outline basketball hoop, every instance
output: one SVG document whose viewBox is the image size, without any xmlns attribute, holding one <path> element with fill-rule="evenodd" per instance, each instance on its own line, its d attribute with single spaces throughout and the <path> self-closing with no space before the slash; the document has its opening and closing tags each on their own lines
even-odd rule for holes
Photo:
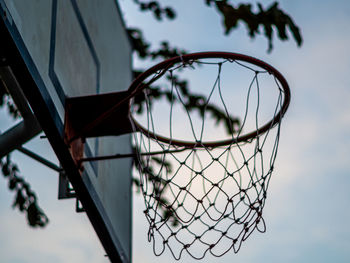
<svg viewBox="0 0 350 263">
<path fill-rule="evenodd" d="M 279 140 L 281 121 L 289 105 L 290 99 L 290 90 L 284 77 L 275 69 L 263 61 L 243 55 L 224 52 L 205 52 L 185 55 L 169 59 L 154 66 L 140 75 L 130 86 L 131 102 L 130 116 L 137 158 L 136 165 L 146 208 L 144 212 L 149 223 L 149 241 L 153 242 L 154 254 L 161 255 L 167 247 L 175 258 L 179 259 L 185 251 L 194 258 L 201 259 L 208 253 L 219 257 L 231 250 L 237 253 L 243 243 L 254 231 L 265 232 L 266 228 L 262 217 L 269 183 L 275 162 Z M 182 76 L 190 81 L 191 86 L 200 87 L 199 92 L 204 95 L 189 95 L 180 80 Z M 198 78 L 193 77 L 197 72 L 201 72 Z M 195 94 L 199 90 L 191 90 L 191 94 Z M 234 92 L 238 92 L 238 96 L 231 96 Z M 234 102 L 239 95 L 240 101 Z M 241 114 L 236 117 L 240 110 Z"/>
</svg>

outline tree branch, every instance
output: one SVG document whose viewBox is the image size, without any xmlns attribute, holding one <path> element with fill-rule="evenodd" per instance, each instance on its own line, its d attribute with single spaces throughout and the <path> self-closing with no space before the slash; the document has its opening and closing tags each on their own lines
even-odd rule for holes
<svg viewBox="0 0 350 263">
<path fill-rule="evenodd" d="M 301 46 L 302 42 L 302 37 L 299 28 L 293 21 L 291 17 L 278 7 L 278 3 L 274 2 L 265 10 L 262 5 L 258 3 L 259 12 L 255 13 L 252 10 L 252 4 L 239 4 L 236 8 L 232 5 L 227 3 L 227 1 L 207 1 L 205 2 L 209 5 L 214 2 L 217 9 L 223 17 L 223 21 L 225 29 L 225 34 L 227 35 L 234 29 L 236 29 L 240 21 L 244 23 L 247 27 L 248 33 L 251 38 L 253 38 L 258 34 L 260 34 L 259 27 L 263 27 L 265 36 L 268 40 L 268 52 L 271 52 L 273 48 L 273 33 L 275 28 L 277 31 L 277 35 L 280 40 L 284 41 L 289 39 L 287 32 L 288 28 L 292 35 L 298 46 Z"/>
<path fill-rule="evenodd" d="M 18 209 L 21 213 L 26 213 L 28 224 L 32 227 L 44 227 L 48 224 L 49 220 L 46 215 L 38 205 L 38 201 L 36 195 L 32 190 L 29 184 L 25 181 L 23 177 L 19 176 L 18 172 L 19 172 L 17 165 L 11 162 L 9 154 L 4 160 L 0 160 L 0 166 L 3 176 L 8 179 L 8 186 L 10 190 L 16 193 L 16 196 L 12 206 Z"/>
</svg>

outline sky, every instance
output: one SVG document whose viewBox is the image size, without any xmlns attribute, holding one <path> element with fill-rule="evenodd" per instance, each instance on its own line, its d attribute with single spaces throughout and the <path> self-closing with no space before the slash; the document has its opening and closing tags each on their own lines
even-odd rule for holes
<svg viewBox="0 0 350 263">
<path fill-rule="evenodd" d="M 258 36 L 253 40 L 249 39 L 243 24 L 228 36 L 224 36 L 219 15 L 211 8 L 204 6 L 203 1 L 192 1 L 178 0 L 174 5 L 179 17 L 173 22 L 156 23 L 150 14 L 139 14 L 131 1 L 121 0 L 122 12 L 127 25 L 142 27 L 148 40 L 156 44 L 165 39 L 192 52 L 198 51 L 219 50 L 241 53 L 259 58 L 278 68 L 288 80 L 292 94 L 291 104 L 283 122 L 278 155 L 270 184 L 264 215 L 268 232 L 261 234 L 256 232 L 245 242 L 238 254 L 229 253 L 220 258 L 206 257 L 203 262 L 318 262 L 350 262 L 350 232 L 349 228 L 350 174 L 350 84 L 350 30 L 350 4 L 347 0 L 325 1 L 280 1 L 280 7 L 290 14 L 301 29 L 304 41 L 302 47 L 298 48 L 293 40 L 282 42 L 275 37 L 273 53 L 267 54 L 267 40 L 262 36 Z M 75 213 L 75 200 L 57 200 L 58 175 L 27 157 L 15 152 L 12 159 L 19 164 L 21 172 L 38 194 L 40 204 L 50 218 L 50 224 L 45 229 L 32 229 L 28 227 L 24 216 L 11 208 L 13 194 L 7 190 L 6 180 L 0 179 L 0 248 L 1 262 L 109 262 L 89 221 L 84 213 Z M 143 203 L 141 197 L 135 193 L 133 207 L 133 262 L 175 262 L 167 251 L 160 257 L 154 257 L 151 244 L 147 242 L 147 223 L 143 213 Z M 58 162 L 46 139 L 35 138 L 24 146 L 40 153 L 54 162 Z M 0 130 L 4 130 L 12 124 L 5 112 L 0 111 Z M 196 262 L 185 255 L 181 262 Z M 261 1 L 265 6 L 271 1 Z M 163 1 L 171 5 L 173 1 Z M 141 64 L 135 60 L 135 65 Z"/>
</svg>

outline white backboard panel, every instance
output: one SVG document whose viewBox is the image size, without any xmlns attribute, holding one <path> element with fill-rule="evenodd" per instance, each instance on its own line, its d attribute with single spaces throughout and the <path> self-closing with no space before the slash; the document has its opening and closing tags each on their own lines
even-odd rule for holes
<svg viewBox="0 0 350 263">
<path fill-rule="evenodd" d="M 35 87 L 22 87 L 35 113 L 78 195 L 108 254 L 112 259 L 117 253 L 121 262 L 131 262 L 131 202 L 131 158 L 107 161 L 89 162 L 84 164 L 85 169 L 82 175 L 75 169 L 67 147 L 64 143 L 64 135 L 65 99 L 70 97 L 99 94 L 126 90 L 132 81 L 131 62 L 131 44 L 128 38 L 120 13 L 119 7 L 115 0 L 96 1 L 92 0 L 38 0 L 34 1 L 12 0 L 0 0 L 0 4 L 2 20 L 13 40 L 24 62 L 26 67 L 35 83 Z M 88 139 L 84 151 L 85 156 L 89 157 L 120 153 L 131 153 L 130 135 L 124 135 L 116 137 L 103 137 Z"/>
</svg>

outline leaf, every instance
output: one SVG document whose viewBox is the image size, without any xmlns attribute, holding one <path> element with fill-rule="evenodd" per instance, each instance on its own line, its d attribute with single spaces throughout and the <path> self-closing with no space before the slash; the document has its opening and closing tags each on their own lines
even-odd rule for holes
<svg viewBox="0 0 350 263">
<path fill-rule="evenodd" d="M 153 12 L 155 16 L 158 20 L 162 20 L 162 10 L 159 8 L 155 8 L 153 11 Z"/>
<path fill-rule="evenodd" d="M 2 172 L 5 177 L 8 177 L 10 175 L 10 171 L 9 164 L 7 161 L 6 163 L 2 165 Z"/>
<path fill-rule="evenodd" d="M 36 203 L 32 203 L 28 206 L 27 213 L 27 219 L 30 226 L 35 227 L 40 226 L 38 227 L 43 227 L 47 225 L 49 221 L 47 217 L 37 205 Z"/>
<path fill-rule="evenodd" d="M 145 41 L 143 37 L 142 31 L 136 28 L 130 28 L 127 30 L 131 40 L 133 48 L 141 58 L 145 58 L 149 55 L 149 51 L 148 50 L 150 46 L 150 44 Z"/>
<path fill-rule="evenodd" d="M 171 222 L 173 227 L 175 227 L 179 225 L 179 221 L 174 212 L 174 211 L 169 208 L 165 208 L 165 210 L 163 210 L 163 218 L 166 220 L 172 220 L 172 222 Z"/>
<path fill-rule="evenodd" d="M 136 186 L 137 192 L 138 193 L 142 192 L 141 191 L 141 184 L 139 179 L 134 177 L 132 179 L 132 183 Z"/>
<path fill-rule="evenodd" d="M 159 165 L 163 166 L 164 167 L 165 167 L 167 172 L 170 173 L 172 172 L 172 166 L 170 162 L 162 158 L 154 157 L 151 158 L 152 160 L 153 161 Z"/>
<path fill-rule="evenodd" d="M 8 186 L 10 190 L 14 190 L 16 188 L 17 182 L 16 178 L 11 178 L 9 181 L 9 185 Z"/>
<path fill-rule="evenodd" d="M 15 173 L 19 172 L 18 166 L 14 164 L 12 164 L 12 168 L 11 169 L 13 173 Z"/>
<path fill-rule="evenodd" d="M 16 198 L 13 204 L 13 208 L 18 207 L 18 208 L 21 212 L 25 210 L 25 204 L 26 200 L 23 195 L 21 190 L 19 189 L 17 192 Z"/>
<path fill-rule="evenodd" d="M 231 6 L 226 3 L 227 2 L 221 1 L 223 2 L 218 1 L 217 3 L 216 1 L 216 6 L 220 12 L 221 12 L 224 17 L 225 33 L 225 34 L 229 34 L 229 33 L 232 29 L 237 27 L 238 22 L 238 18 L 236 10 Z"/>
<path fill-rule="evenodd" d="M 210 6 L 211 4 L 212 3 L 216 1 L 213 0 L 205 0 L 206 5 Z"/>
<path fill-rule="evenodd" d="M 172 19 L 171 20 L 176 18 L 176 14 L 174 10 L 171 8 L 168 7 L 164 9 L 165 12 L 168 19 Z"/>
</svg>

